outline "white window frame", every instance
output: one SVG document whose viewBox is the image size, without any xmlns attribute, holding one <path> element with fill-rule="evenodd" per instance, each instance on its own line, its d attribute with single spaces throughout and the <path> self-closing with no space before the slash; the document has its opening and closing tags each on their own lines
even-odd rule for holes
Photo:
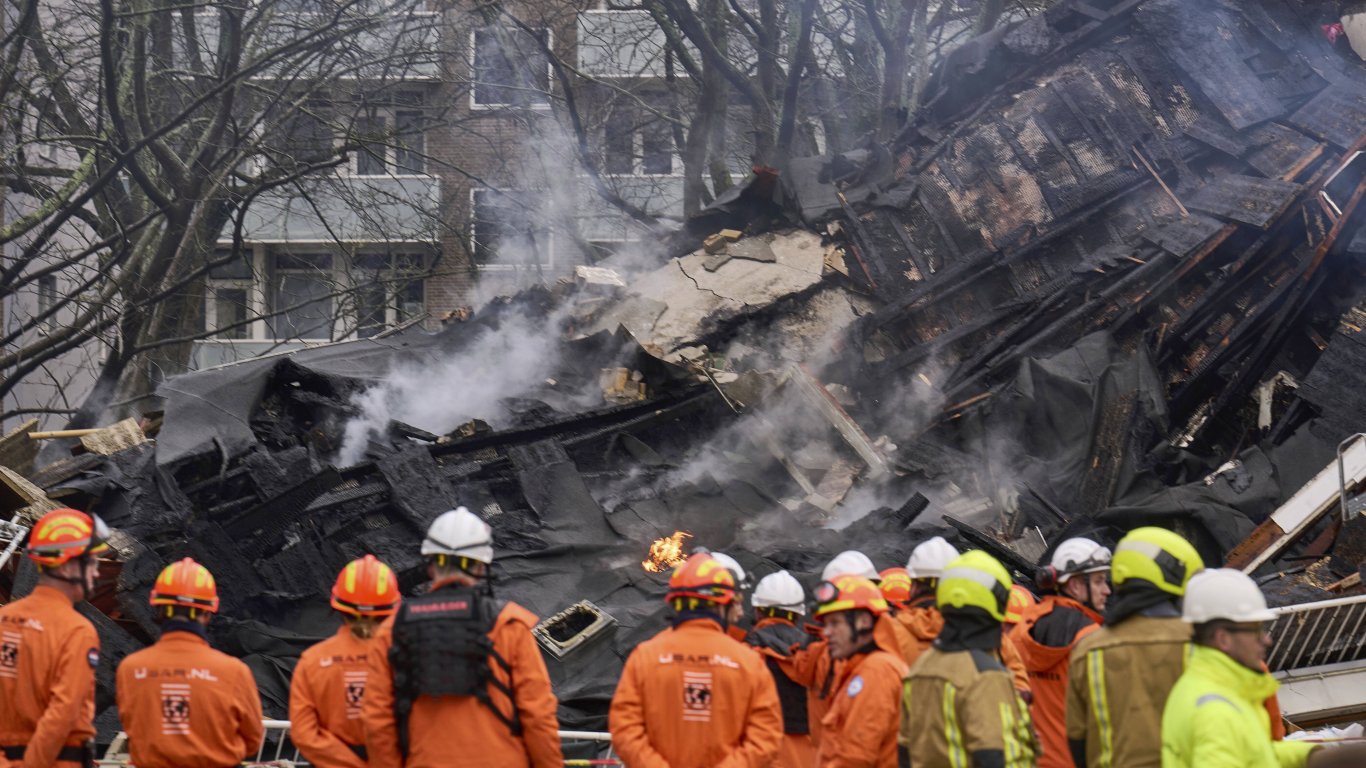
<svg viewBox="0 0 1366 768">
<path fill-rule="evenodd" d="M 35 282 L 37 311 L 35 317 L 53 310 L 56 306 L 59 293 L 56 274 L 47 274 L 37 278 Z M 56 310 L 53 315 L 39 322 L 36 329 L 39 335 L 46 335 L 59 326 L 55 317 L 60 314 L 60 310 Z"/>
<path fill-rule="evenodd" d="M 555 237 L 551 228 L 545 228 L 545 238 L 546 260 L 533 264 L 479 264 L 474 258 L 477 247 L 475 236 L 476 208 L 475 199 L 478 192 L 489 192 L 499 194 L 509 194 L 526 193 L 534 191 L 491 187 L 472 187 L 469 192 L 469 228 L 468 245 L 471 262 L 479 272 L 508 272 L 542 270 L 553 270 L 557 268 L 556 258 Z"/>
<path fill-rule="evenodd" d="M 260 315 L 255 299 L 256 281 L 245 278 L 207 278 L 206 283 L 205 312 L 205 331 L 216 334 L 210 338 L 219 341 L 246 341 L 254 339 L 257 323 L 254 318 Z M 246 294 L 249 321 L 243 328 L 245 336 L 241 338 L 231 338 L 217 335 L 222 331 L 217 314 L 217 294 L 218 290 L 244 290 Z"/>
<path fill-rule="evenodd" d="M 484 104 L 476 100 L 477 89 L 476 84 L 478 75 L 476 69 L 477 37 L 479 33 L 489 29 L 489 26 L 482 29 L 471 29 L 468 38 L 469 46 L 467 62 L 471 85 L 469 96 L 470 110 L 475 111 L 498 111 L 519 110 L 550 111 L 554 81 L 553 65 L 548 60 L 546 66 L 547 87 L 545 103 L 527 104 L 498 103 Z M 544 31 L 547 37 L 546 45 L 553 50 L 554 44 L 554 32 L 548 26 L 536 31 Z M 514 32 L 525 33 L 521 30 L 513 28 Z"/>
</svg>

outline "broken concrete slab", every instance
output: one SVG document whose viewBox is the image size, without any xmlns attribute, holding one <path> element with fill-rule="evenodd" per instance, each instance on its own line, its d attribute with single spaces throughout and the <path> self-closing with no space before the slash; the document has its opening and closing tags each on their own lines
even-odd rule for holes
<svg viewBox="0 0 1366 768">
<path fill-rule="evenodd" d="M 588 334 L 625 325 L 644 346 L 656 348 L 668 355 L 702 337 L 707 329 L 811 288 L 823 279 L 825 250 L 818 235 L 803 230 L 747 238 L 729 246 L 763 258 L 771 252 L 772 261 L 733 257 L 709 272 L 706 265 L 711 256 L 703 250 L 672 260 L 662 267 L 631 280 L 628 297 L 619 305 L 606 307 L 583 331 Z M 645 328 L 643 307 L 652 309 L 662 303 L 666 308 Z"/>
</svg>

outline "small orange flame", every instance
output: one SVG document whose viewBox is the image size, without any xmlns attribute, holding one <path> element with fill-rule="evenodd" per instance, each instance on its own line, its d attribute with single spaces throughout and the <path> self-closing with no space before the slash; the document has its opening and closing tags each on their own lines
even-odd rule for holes
<svg viewBox="0 0 1366 768">
<path fill-rule="evenodd" d="M 647 559 L 641 562 L 642 567 L 648 572 L 657 573 L 673 568 L 682 563 L 687 558 L 683 552 L 683 539 L 692 537 L 690 533 L 682 531 L 675 531 L 671 536 L 658 539 L 651 544 Z"/>
</svg>

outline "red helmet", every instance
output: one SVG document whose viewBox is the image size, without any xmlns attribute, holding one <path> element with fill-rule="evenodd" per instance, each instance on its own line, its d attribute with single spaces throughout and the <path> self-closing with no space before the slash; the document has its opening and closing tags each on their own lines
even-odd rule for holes
<svg viewBox="0 0 1366 768">
<path fill-rule="evenodd" d="M 149 604 L 155 606 L 180 606 L 205 610 L 210 613 L 216 613 L 219 607 L 219 599 L 214 578 L 208 569 L 191 558 L 187 557 L 164 568 L 154 584 L 149 597 Z"/>
<path fill-rule="evenodd" d="M 331 606 L 338 611 L 355 616 L 389 616 L 396 612 L 401 599 L 397 579 L 390 567 L 368 553 L 362 558 L 350 562 L 339 573 L 331 593 Z"/>
<path fill-rule="evenodd" d="M 1030 607 L 1037 603 L 1036 597 L 1024 587 L 1017 584 L 1012 584 L 1007 602 L 1004 624 L 1016 624 L 1022 621 L 1024 612 Z"/>
<path fill-rule="evenodd" d="M 908 571 L 904 568 L 895 567 L 887 569 L 881 572 L 878 586 L 888 604 L 899 609 L 906 607 L 911 598 L 912 586 L 912 581 Z"/>
<path fill-rule="evenodd" d="M 97 555 L 109 549 L 107 541 L 110 532 L 100 518 L 73 509 L 63 508 L 49 512 L 39 519 L 33 528 L 27 544 L 26 555 L 38 565 L 49 567 L 61 566 L 67 562 L 90 555 Z"/>
<path fill-rule="evenodd" d="M 732 573 L 708 553 L 696 553 L 675 568 L 669 580 L 669 590 L 665 599 L 669 601 L 682 597 L 691 597 L 722 605 L 730 604 L 735 598 L 736 580 Z"/>
<path fill-rule="evenodd" d="M 833 582 L 824 582 L 818 585 L 814 595 L 818 605 L 815 615 L 819 619 L 832 613 L 856 610 L 866 610 L 876 616 L 889 612 L 889 606 L 878 586 L 868 579 L 852 575 L 837 576 Z"/>
</svg>

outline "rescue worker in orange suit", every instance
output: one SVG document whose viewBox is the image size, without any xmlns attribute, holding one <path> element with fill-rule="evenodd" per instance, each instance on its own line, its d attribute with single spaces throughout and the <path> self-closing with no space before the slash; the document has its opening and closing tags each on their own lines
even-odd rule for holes
<svg viewBox="0 0 1366 768">
<path fill-rule="evenodd" d="M 846 575 L 818 585 L 814 596 L 817 602 L 816 617 L 821 622 L 831 657 L 840 662 L 840 674 L 831 697 L 830 707 L 823 721 L 823 735 L 818 754 L 818 764 L 823 768 L 896 768 L 899 696 L 906 667 L 897 649 L 885 641 L 886 636 L 874 631 L 878 624 L 892 621 L 887 604 L 876 584 L 860 576 Z"/>
<path fill-rule="evenodd" d="M 334 636 L 311 647 L 302 654 L 295 668 L 290 689 L 290 738 L 303 756 L 314 765 L 342 768 L 364 768 L 368 765 L 361 711 L 368 679 L 371 653 L 375 650 L 374 635 L 381 621 L 396 612 L 401 600 L 396 577 L 390 568 L 371 554 L 347 564 L 339 574 L 331 592 L 331 606 L 342 615 L 343 625 Z"/>
<path fill-rule="evenodd" d="M 155 644 L 125 657 L 115 673 L 118 711 L 128 739 L 130 763 L 141 768 L 222 768 L 255 757 L 262 746 L 264 731 L 259 694 L 250 670 L 239 660 L 210 648 L 204 634 L 211 616 L 218 611 L 219 599 L 214 578 L 204 566 L 187 557 L 164 568 L 153 586 L 149 599 L 161 623 L 161 636 Z"/>
<path fill-rule="evenodd" d="M 461 768 L 468 765 L 492 768 L 562 768 L 563 758 L 558 733 L 557 704 L 544 661 L 531 632 L 538 618 L 516 603 L 495 601 L 488 578 L 493 559 L 492 532 L 487 524 L 463 507 L 440 514 L 431 524 L 421 546 L 432 582 L 427 594 L 405 599 L 396 614 L 384 621 L 373 641 L 362 712 L 369 766 L 384 768 Z"/>
<path fill-rule="evenodd" d="M 792 647 L 806 645 L 812 638 L 796 624 L 806 614 L 805 593 L 798 581 L 785 569 L 764 577 L 757 584 L 752 595 L 755 623 L 746 640 L 762 655 L 775 683 L 782 711 L 784 737 L 778 758 L 773 764 L 774 768 L 813 768 L 816 764 L 816 747 L 810 736 L 806 690 L 785 672 L 781 662 L 791 656 Z"/>
<path fill-rule="evenodd" d="M 725 616 L 735 596 L 735 576 L 708 553 L 699 551 L 672 570 L 665 599 L 674 610 L 670 626 L 633 649 L 616 687 L 608 717 L 613 749 L 631 768 L 703 768 L 719 765 L 729 768 L 755 768 L 773 763 L 783 741 L 783 714 L 774 682 L 760 655 L 725 633 Z"/>
<path fill-rule="evenodd" d="M 1170 530 L 1144 526 L 1129 532 L 1117 545 L 1110 567 L 1115 593 L 1107 602 L 1103 626 L 1080 640 L 1071 652 L 1066 707 L 1066 732 L 1073 759 L 1078 768 L 1157 768 L 1162 765 L 1161 720 L 1165 702 L 1190 657 L 1191 625 L 1183 623 L 1179 606 L 1190 578 L 1204 568 L 1200 555 L 1188 541 Z"/>
<path fill-rule="evenodd" d="M 90 597 L 99 571 L 97 556 L 107 550 L 108 531 L 100 519 L 72 509 L 57 509 L 46 514 L 33 526 L 25 554 L 38 568 L 38 582 L 32 594 L 0 607 L 0 746 L 3 750 L 0 766 L 71 766 L 93 759 L 95 672 L 99 659 L 99 639 L 91 622 L 76 611 L 74 605 Z"/>
<path fill-rule="evenodd" d="M 839 672 L 839 663 L 831 657 L 826 640 L 820 639 L 801 648 L 794 648 L 792 657 L 784 663 L 784 668 L 793 680 L 807 688 L 808 718 L 812 740 L 818 747 L 821 739 L 824 716 L 828 711 Z M 821 578 L 823 582 L 832 582 L 836 577 L 849 574 L 862 576 L 876 582 L 879 578 L 879 573 L 866 555 L 853 549 L 840 553 L 824 567 Z"/>
<path fill-rule="evenodd" d="M 1047 567 L 1040 570 L 1037 581 L 1044 594 L 1036 605 L 1024 612 L 1022 619 L 1009 636 L 1023 656 L 1033 692 L 1030 712 L 1044 749 L 1039 761 L 1040 768 L 1074 768 L 1066 733 L 1066 703 L 1069 655 L 1079 640 L 1099 628 L 1110 592 L 1108 581 L 1111 557 L 1109 549 L 1090 539 L 1077 537 L 1064 540 L 1056 548 Z"/>
<path fill-rule="evenodd" d="M 906 628 L 915 641 L 903 656 L 909 669 L 937 637 L 943 625 L 943 619 L 936 606 L 936 595 L 938 579 L 944 567 L 959 556 L 958 550 L 941 537 L 935 536 L 914 547 L 905 570 L 911 581 L 911 591 L 905 608 L 894 610 L 894 618 Z M 1028 699 L 1031 695 L 1030 684 L 1023 660 L 1016 646 L 1003 633 L 1000 651 L 1004 663 L 1011 672 L 1014 686 Z"/>
<path fill-rule="evenodd" d="M 771 765 L 780 750 L 783 734 L 782 712 L 774 681 L 759 653 L 725 634 L 725 618 L 737 588 L 733 574 L 708 553 L 698 552 L 676 567 L 671 575 L 666 599 L 674 612 L 670 626 L 635 648 L 628 658 L 609 709 L 609 725 L 616 753 L 631 768 L 755 768 Z"/>
<path fill-rule="evenodd" d="M 1011 676 L 1000 660 L 1000 634 L 1011 583 L 1007 570 L 994 558 L 982 551 L 970 551 L 946 565 L 937 585 L 937 603 L 946 623 L 930 650 L 921 656 L 906 678 L 902 692 L 898 758 L 900 765 L 918 768 L 1033 768 L 1038 750 L 1026 704 L 1011 683 Z"/>
</svg>

